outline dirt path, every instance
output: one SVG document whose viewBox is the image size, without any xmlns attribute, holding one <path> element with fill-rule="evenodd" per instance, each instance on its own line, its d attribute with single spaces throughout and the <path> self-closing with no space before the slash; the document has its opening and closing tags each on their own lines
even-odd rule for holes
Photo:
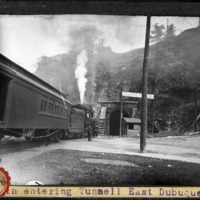
<svg viewBox="0 0 200 200">
<path fill-rule="evenodd" d="M 25 183 L 30 180 L 31 176 L 39 180 L 40 180 L 43 173 L 47 175 L 52 173 L 50 169 L 45 165 L 45 158 L 43 163 L 41 159 L 37 164 L 36 156 L 38 158 L 45 154 L 49 158 L 51 162 L 54 162 L 55 167 L 60 164 L 56 158 L 55 154 L 53 159 L 51 156 L 51 152 L 58 150 L 77 150 L 85 152 L 98 152 L 102 154 L 107 153 L 121 154 L 128 155 L 134 155 L 142 157 L 157 158 L 168 160 L 172 160 L 185 161 L 191 163 L 200 163 L 200 136 L 183 136 L 179 137 L 157 138 L 153 138 L 147 139 L 147 153 L 142 155 L 139 151 L 139 139 L 133 138 L 101 137 L 93 138 L 92 142 L 87 141 L 87 139 L 68 140 L 59 142 L 60 143 L 54 143 L 47 146 L 43 145 L 39 147 L 31 148 L 23 151 L 17 152 L 7 153 L 0 156 L 1 160 L 0 167 L 4 167 L 10 174 L 11 177 L 14 184 L 20 180 L 21 183 Z M 48 181 L 52 182 L 51 176 L 49 176 Z M 35 166 L 33 167 L 31 166 L 31 162 Z"/>
</svg>

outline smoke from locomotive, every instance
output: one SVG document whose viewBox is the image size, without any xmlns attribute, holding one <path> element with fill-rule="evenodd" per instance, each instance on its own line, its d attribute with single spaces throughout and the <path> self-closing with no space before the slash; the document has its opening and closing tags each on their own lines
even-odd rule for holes
<svg viewBox="0 0 200 200">
<path fill-rule="evenodd" d="M 84 50 L 80 52 L 77 57 L 75 76 L 76 80 L 77 78 L 77 83 L 79 91 L 80 97 L 80 103 L 83 104 L 86 88 L 86 84 L 88 81 L 86 77 L 87 71 L 87 70 L 86 66 L 85 66 L 88 60 L 86 53 L 86 51 Z"/>
</svg>

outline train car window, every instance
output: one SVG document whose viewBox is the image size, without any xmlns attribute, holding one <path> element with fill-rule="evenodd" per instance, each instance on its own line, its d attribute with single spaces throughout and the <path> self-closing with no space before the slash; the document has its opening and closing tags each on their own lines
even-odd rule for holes
<svg viewBox="0 0 200 200">
<path fill-rule="evenodd" d="M 48 97 L 44 96 L 42 96 L 41 103 L 41 105 L 40 110 L 45 112 L 47 109 L 47 105 Z"/>
<path fill-rule="evenodd" d="M 57 101 L 54 106 L 55 112 L 55 114 L 59 114 L 59 103 Z"/>
<path fill-rule="evenodd" d="M 49 108 L 48 106 L 49 113 L 53 113 L 54 104 L 54 100 L 52 99 L 50 99 L 49 104 Z"/>
<path fill-rule="evenodd" d="M 62 117 L 63 113 L 63 104 L 60 103 L 60 113 L 59 113 Z"/>
<path fill-rule="evenodd" d="M 57 109 L 57 115 L 60 115 L 60 107 L 58 102 Z"/>
<path fill-rule="evenodd" d="M 64 116 L 67 117 L 67 110 L 65 106 L 64 111 Z"/>
<path fill-rule="evenodd" d="M 41 100 L 40 112 L 41 111 L 43 110 L 43 100 Z"/>
</svg>

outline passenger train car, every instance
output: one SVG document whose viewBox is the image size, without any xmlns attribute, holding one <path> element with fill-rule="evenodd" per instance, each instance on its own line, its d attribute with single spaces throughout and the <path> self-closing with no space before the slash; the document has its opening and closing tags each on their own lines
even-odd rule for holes
<svg viewBox="0 0 200 200">
<path fill-rule="evenodd" d="M 77 137 L 85 133 L 86 125 L 86 112 L 83 108 L 74 106 L 66 99 L 66 95 L 61 92 L 37 77 L 4 56 L 0 53 L 0 139 L 4 137 L 5 135 L 19 137 L 25 137 L 27 141 L 38 138 L 48 138 L 52 140 L 60 138 L 72 138 L 73 134 Z"/>
<path fill-rule="evenodd" d="M 69 123 L 69 138 L 79 138 L 84 136 L 83 133 L 83 129 L 84 131 L 86 127 L 87 111 L 84 107 L 77 105 L 73 105 L 71 111 Z"/>
</svg>

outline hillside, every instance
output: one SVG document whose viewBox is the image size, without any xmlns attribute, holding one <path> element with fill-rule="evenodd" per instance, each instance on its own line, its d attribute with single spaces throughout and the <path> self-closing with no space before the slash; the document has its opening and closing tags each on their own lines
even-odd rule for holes
<svg viewBox="0 0 200 200">
<path fill-rule="evenodd" d="M 149 93 L 154 93 L 156 97 L 155 112 L 155 117 L 163 122 L 163 127 L 166 127 L 166 122 L 170 122 L 171 126 L 175 129 L 188 129 L 195 119 L 194 110 L 194 92 L 195 74 L 198 74 L 197 79 L 199 83 L 199 64 L 200 58 L 198 53 L 200 49 L 200 28 L 194 28 L 184 31 L 179 35 L 164 39 L 162 42 L 150 46 L 149 61 Z M 121 90 L 141 92 L 142 86 L 142 70 L 144 50 L 142 48 L 123 53 L 113 53 L 110 47 L 98 47 L 98 53 L 93 54 L 87 50 L 87 54 L 88 60 L 86 64 L 87 71 L 87 81 L 85 98 L 87 103 L 91 103 L 106 100 L 119 100 Z M 59 89 L 59 83 L 63 92 L 69 94 L 69 99 L 75 103 L 79 103 L 79 94 L 75 77 L 75 73 L 77 62 L 77 55 L 81 52 L 72 51 L 67 54 L 63 54 L 51 57 L 42 57 L 38 63 L 38 67 L 35 74 L 55 87 Z M 151 109 L 149 109 L 149 116 L 151 116 Z M 197 67 L 194 73 L 195 66 Z"/>
<path fill-rule="evenodd" d="M 121 82 L 122 79 L 127 78 L 127 73 L 132 72 L 128 75 L 130 79 L 132 75 L 139 81 L 141 74 L 141 69 L 143 60 L 143 49 L 134 50 L 126 53 L 118 53 L 112 52 L 111 47 L 103 47 L 99 49 L 98 54 L 88 55 L 89 59 L 87 63 L 90 67 L 86 66 L 88 70 L 87 76 L 88 80 L 87 88 L 89 86 L 91 90 L 86 92 L 90 92 L 95 94 L 93 95 L 97 101 L 95 88 L 100 88 L 98 81 L 99 71 L 103 71 L 108 73 L 112 78 Z M 60 83 L 62 87 L 63 92 L 69 94 L 69 99 L 74 102 L 74 101 L 79 102 L 79 95 L 77 86 L 77 82 L 75 78 L 76 63 L 77 59 L 78 52 L 71 51 L 67 54 L 62 54 L 51 57 L 42 57 L 39 61 L 37 70 L 35 74 L 44 80 L 58 89 L 60 89 L 59 84 Z M 89 96 L 92 94 L 86 94 L 86 100 Z M 104 80 L 104 84 L 106 84 L 108 80 Z M 91 83 L 94 81 L 96 83 Z M 135 67 L 131 66 L 135 65 Z"/>
</svg>

